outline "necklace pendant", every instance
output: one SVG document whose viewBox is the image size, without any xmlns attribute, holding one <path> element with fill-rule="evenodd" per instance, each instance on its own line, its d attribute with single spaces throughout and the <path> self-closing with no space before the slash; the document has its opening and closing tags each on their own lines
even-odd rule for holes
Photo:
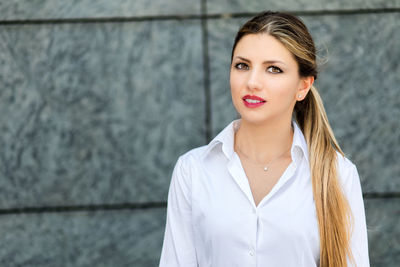
<svg viewBox="0 0 400 267">
<path fill-rule="evenodd" d="M 268 169 L 268 167 L 266 165 L 264 168 L 264 171 L 267 171 Z"/>
</svg>

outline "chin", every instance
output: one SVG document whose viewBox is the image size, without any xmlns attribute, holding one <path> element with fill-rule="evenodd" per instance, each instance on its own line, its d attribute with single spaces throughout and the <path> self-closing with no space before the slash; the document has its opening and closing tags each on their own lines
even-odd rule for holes
<svg viewBox="0 0 400 267">
<path fill-rule="evenodd" d="M 242 120 L 255 125 L 263 125 L 271 123 L 273 124 L 282 122 L 282 120 L 286 121 L 287 116 L 283 114 L 268 114 L 262 113 L 264 114 L 257 113 L 241 112 L 243 113 L 239 113 Z"/>
<path fill-rule="evenodd" d="M 262 124 L 268 121 L 268 117 L 264 116 L 260 116 L 259 114 L 245 114 L 241 113 L 240 116 L 242 120 L 252 124 Z"/>
</svg>

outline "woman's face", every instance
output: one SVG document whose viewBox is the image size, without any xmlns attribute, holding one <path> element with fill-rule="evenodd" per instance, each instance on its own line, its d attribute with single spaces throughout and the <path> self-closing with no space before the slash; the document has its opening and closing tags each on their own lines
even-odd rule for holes
<svg viewBox="0 0 400 267">
<path fill-rule="evenodd" d="M 285 46 L 272 36 L 267 34 L 247 34 L 237 44 L 233 56 L 230 74 L 230 84 L 233 104 L 240 115 L 242 119 L 254 123 L 261 123 L 277 119 L 291 119 L 294 106 L 297 100 L 303 100 L 314 80 L 313 77 L 304 78 L 299 76 L 298 65 L 290 51 Z"/>
</svg>

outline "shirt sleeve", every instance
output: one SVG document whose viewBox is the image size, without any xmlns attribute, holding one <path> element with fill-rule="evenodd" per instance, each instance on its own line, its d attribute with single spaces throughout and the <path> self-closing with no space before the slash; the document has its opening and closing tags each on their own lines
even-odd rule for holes
<svg viewBox="0 0 400 267">
<path fill-rule="evenodd" d="M 166 225 L 159 267 L 197 267 L 197 262 L 195 248 L 194 246 L 191 213 L 191 178 L 188 172 L 181 155 L 176 164 L 172 176 L 168 194 L 167 213 Z"/>
<path fill-rule="evenodd" d="M 370 265 L 369 261 L 368 244 L 366 222 L 364 205 L 361 187 L 360 180 L 356 166 L 351 162 L 350 165 L 346 171 L 345 184 L 345 189 L 347 198 L 352 212 L 353 218 L 353 225 L 351 234 L 351 248 L 354 260 L 354 264 L 348 261 L 348 267 L 369 267 Z"/>
</svg>

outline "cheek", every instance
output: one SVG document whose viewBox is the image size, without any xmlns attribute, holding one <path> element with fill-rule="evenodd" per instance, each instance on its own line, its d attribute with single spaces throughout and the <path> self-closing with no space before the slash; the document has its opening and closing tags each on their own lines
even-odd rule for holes
<svg viewBox="0 0 400 267">
<path fill-rule="evenodd" d="M 232 103 L 236 110 L 238 110 L 240 107 L 240 102 L 241 100 L 240 95 L 241 97 L 242 82 L 239 76 L 237 75 L 232 75 L 231 73 L 230 78 L 230 87 L 231 93 Z"/>
<path fill-rule="evenodd" d="M 232 96 L 238 95 L 239 94 L 242 87 L 243 86 L 242 83 L 243 82 L 239 75 L 233 74 L 231 74 L 230 77 L 230 87 Z"/>
<path fill-rule="evenodd" d="M 273 80 L 269 81 L 269 87 L 274 94 L 276 96 L 280 98 L 286 99 L 290 101 L 295 97 L 297 90 L 298 84 L 296 80 L 292 79 L 275 79 L 277 80 Z"/>
<path fill-rule="evenodd" d="M 230 76 L 230 85 L 232 90 L 233 90 L 238 87 L 239 82 L 239 78 L 237 74 L 233 73 L 231 73 Z"/>
</svg>

